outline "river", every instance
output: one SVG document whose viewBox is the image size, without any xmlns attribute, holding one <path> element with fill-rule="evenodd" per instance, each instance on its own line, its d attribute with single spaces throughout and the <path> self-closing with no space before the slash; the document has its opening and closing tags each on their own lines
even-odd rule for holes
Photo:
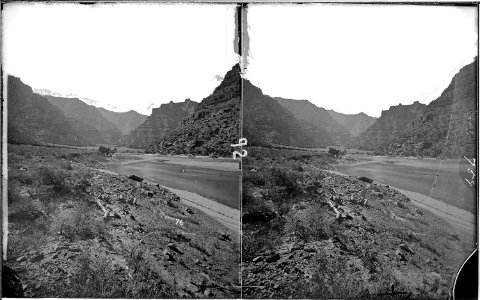
<svg viewBox="0 0 480 300">
<path fill-rule="evenodd" d="M 476 167 L 470 165 L 467 160 L 457 159 L 443 160 L 429 159 L 392 158 L 378 157 L 369 157 L 365 160 L 339 166 L 338 170 L 343 173 L 355 176 L 364 176 L 397 188 L 422 194 L 476 214 L 476 200 L 475 185 L 471 186 L 466 179 L 473 177 L 473 173 L 469 173 L 468 169 L 474 170 Z"/>
<path fill-rule="evenodd" d="M 121 174 L 127 175 L 134 174 L 158 183 L 164 186 L 197 194 L 216 201 L 233 208 L 239 209 L 240 205 L 240 193 L 241 173 L 238 162 L 230 159 L 193 158 L 150 155 L 131 155 L 124 159 L 120 159 L 109 163 L 105 166 L 109 170 Z"/>
</svg>

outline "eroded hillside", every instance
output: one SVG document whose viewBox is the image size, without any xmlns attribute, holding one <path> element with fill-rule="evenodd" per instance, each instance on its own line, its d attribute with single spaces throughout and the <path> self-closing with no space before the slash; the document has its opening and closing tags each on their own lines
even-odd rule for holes
<svg viewBox="0 0 480 300">
<path fill-rule="evenodd" d="M 198 210 L 185 204 L 178 196 L 155 184 L 145 181 L 140 182 L 124 176 L 106 173 L 101 169 L 104 162 L 110 159 L 93 152 L 72 149 L 11 145 L 9 149 L 9 233 L 8 258 L 5 264 L 16 272 L 23 285 L 23 294 L 28 297 L 165 298 L 239 298 L 239 280 L 240 248 L 239 235 Z"/>
<path fill-rule="evenodd" d="M 247 298 L 390 298 L 392 291 L 402 292 L 402 297 L 417 298 L 448 298 L 451 291 L 456 273 L 474 246 L 470 243 L 472 239 L 429 212 L 413 205 L 409 198 L 388 186 L 368 179 L 342 175 L 333 170 L 334 158 L 325 153 L 279 149 L 250 148 L 249 157 L 244 160 L 243 191 L 243 236 L 242 253 L 243 265 L 242 274 L 243 296 Z"/>
</svg>

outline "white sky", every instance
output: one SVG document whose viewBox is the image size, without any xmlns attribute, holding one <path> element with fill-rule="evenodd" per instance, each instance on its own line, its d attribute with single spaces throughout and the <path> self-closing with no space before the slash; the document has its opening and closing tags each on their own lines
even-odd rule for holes
<svg viewBox="0 0 480 300">
<path fill-rule="evenodd" d="M 23 82 L 35 89 L 46 89 L 66 95 L 73 94 L 98 101 L 98 106 L 117 111 L 126 111 L 133 109 L 144 114 L 151 114 L 151 104 L 158 108 L 161 103 L 182 101 L 188 98 L 199 101 L 208 96 L 219 83 L 213 79 L 215 75 L 223 76 L 239 60 L 233 50 L 235 5 L 153 4 L 122 4 L 89 6 L 77 4 L 23 4 L 13 3 L 4 5 L 3 16 L 3 62 L 4 72 L 21 78 Z"/>
<path fill-rule="evenodd" d="M 391 105 L 410 104 L 417 100 L 427 104 L 440 95 L 460 68 L 473 61 L 477 53 L 477 11 L 475 7 L 384 5 L 348 5 L 342 4 L 272 5 L 250 4 L 248 12 L 251 57 L 247 77 L 268 95 L 294 99 L 307 99 L 318 106 L 344 113 L 356 113 L 363 112 L 379 118 L 382 110 L 387 110 Z"/>
</svg>

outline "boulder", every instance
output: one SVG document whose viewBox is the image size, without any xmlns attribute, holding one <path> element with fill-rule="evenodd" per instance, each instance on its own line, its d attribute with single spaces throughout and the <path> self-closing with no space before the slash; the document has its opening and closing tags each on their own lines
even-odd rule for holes
<svg viewBox="0 0 480 300">
<path fill-rule="evenodd" d="M 280 258 L 280 254 L 276 253 L 270 256 L 270 257 L 266 259 L 266 262 L 270 263 L 278 261 Z"/>
<path fill-rule="evenodd" d="M 184 253 L 180 248 L 173 243 L 169 243 L 168 246 L 171 249 L 179 254 L 183 255 Z"/>
<path fill-rule="evenodd" d="M 373 181 L 374 180 L 367 177 L 361 176 L 363 177 L 359 177 L 359 180 L 363 181 L 367 183 L 372 183 Z"/>
<path fill-rule="evenodd" d="M 139 182 L 142 182 L 144 179 L 138 176 L 131 174 L 133 175 L 129 175 L 128 178 Z"/>
</svg>

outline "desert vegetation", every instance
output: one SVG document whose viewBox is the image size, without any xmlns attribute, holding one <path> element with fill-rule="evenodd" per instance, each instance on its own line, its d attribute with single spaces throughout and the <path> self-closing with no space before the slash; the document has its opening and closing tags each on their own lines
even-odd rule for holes
<svg viewBox="0 0 480 300">
<path fill-rule="evenodd" d="M 54 147 L 9 145 L 8 158 L 9 168 L 8 179 L 9 227 L 8 260 L 4 263 L 16 272 L 21 281 L 23 297 L 48 297 L 145 298 L 200 297 L 204 298 L 219 297 L 224 298 L 237 297 L 239 281 L 238 272 L 240 262 L 239 237 L 199 211 L 182 204 L 178 196 L 151 182 L 133 180 L 124 176 L 108 174 L 100 170 L 107 160 L 115 159 L 101 151 Z"/>
<path fill-rule="evenodd" d="M 340 174 L 335 171 L 338 153 L 253 147 L 244 161 L 243 183 L 243 275 L 242 280 L 244 297 L 251 298 L 388 298 L 394 297 L 431 298 L 448 298 L 455 275 L 473 245 L 465 239 L 461 238 L 451 226 L 430 213 L 414 206 L 407 197 L 386 185 L 364 177 L 359 178 Z M 393 289 L 401 294 L 391 294 Z"/>
</svg>

